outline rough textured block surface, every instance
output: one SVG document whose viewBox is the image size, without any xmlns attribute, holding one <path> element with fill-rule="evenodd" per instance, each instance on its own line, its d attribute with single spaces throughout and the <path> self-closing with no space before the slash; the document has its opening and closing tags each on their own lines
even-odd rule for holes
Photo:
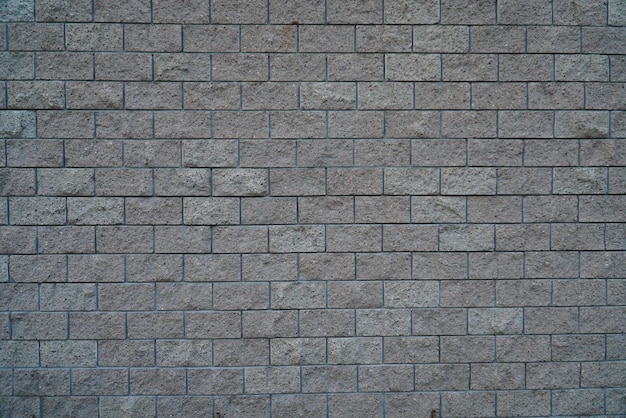
<svg viewBox="0 0 626 418">
<path fill-rule="evenodd" d="M 0 2 L 0 417 L 381 417 L 396 418 L 626 416 L 626 85 L 626 8 L 623 0 L 5 0 Z"/>
</svg>

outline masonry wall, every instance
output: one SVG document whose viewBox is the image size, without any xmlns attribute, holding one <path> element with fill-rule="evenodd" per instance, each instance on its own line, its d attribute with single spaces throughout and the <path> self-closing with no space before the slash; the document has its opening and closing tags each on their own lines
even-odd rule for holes
<svg viewBox="0 0 626 418">
<path fill-rule="evenodd" d="M 0 8 L 0 417 L 399 417 L 626 416 L 626 2 L 616 0 L 2 0 Z"/>
</svg>

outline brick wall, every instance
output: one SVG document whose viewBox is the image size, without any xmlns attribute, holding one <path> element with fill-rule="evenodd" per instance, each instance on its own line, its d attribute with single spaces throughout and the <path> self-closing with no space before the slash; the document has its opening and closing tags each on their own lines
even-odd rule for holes
<svg viewBox="0 0 626 418">
<path fill-rule="evenodd" d="M 626 416 L 626 2 L 616 0 L 2 0 L 0 10 L 0 417 L 397 417 Z"/>
</svg>

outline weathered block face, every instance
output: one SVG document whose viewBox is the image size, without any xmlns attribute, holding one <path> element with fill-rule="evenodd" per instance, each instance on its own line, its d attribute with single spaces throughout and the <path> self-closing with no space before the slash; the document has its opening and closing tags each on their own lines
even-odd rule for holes
<svg viewBox="0 0 626 418">
<path fill-rule="evenodd" d="M 626 1 L 615 0 L 0 0 L 0 417 L 295 417 L 361 417 L 626 416 L 626 117 Z"/>
</svg>

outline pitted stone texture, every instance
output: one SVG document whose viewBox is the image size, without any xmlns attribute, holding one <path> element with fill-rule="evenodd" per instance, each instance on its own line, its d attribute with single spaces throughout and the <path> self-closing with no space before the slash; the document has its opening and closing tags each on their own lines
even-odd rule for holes
<svg viewBox="0 0 626 418">
<path fill-rule="evenodd" d="M 626 158 L 626 10 L 620 0 L 288 0 L 4 0 L 0 10 L 0 416 L 21 416 L 355 417 L 623 416 L 625 340 Z"/>
</svg>

